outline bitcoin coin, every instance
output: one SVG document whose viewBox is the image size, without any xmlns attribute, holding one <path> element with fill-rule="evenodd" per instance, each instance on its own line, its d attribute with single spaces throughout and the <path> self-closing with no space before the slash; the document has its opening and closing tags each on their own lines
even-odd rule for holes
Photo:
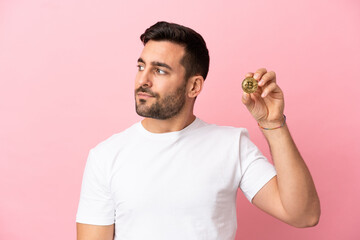
<svg viewBox="0 0 360 240">
<path fill-rule="evenodd" d="M 242 83 L 242 88 L 244 92 L 249 93 L 254 93 L 257 89 L 258 85 L 257 81 L 253 78 L 252 77 L 248 77 L 244 79 Z"/>
</svg>

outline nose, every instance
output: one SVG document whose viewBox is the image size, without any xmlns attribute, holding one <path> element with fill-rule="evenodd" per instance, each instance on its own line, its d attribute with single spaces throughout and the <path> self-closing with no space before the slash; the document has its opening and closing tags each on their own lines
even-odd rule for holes
<svg viewBox="0 0 360 240">
<path fill-rule="evenodd" d="M 143 87 L 144 88 L 148 88 L 152 87 L 152 81 L 151 79 L 150 72 L 146 70 L 142 70 L 144 71 L 139 71 L 137 75 L 137 81 L 138 85 Z"/>
</svg>

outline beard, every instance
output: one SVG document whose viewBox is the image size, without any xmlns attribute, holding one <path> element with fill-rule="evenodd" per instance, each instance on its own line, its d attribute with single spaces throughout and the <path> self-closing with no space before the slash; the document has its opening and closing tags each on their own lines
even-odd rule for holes
<svg viewBox="0 0 360 240">
<path fill-rule="evenodd" d="M 156 101 L 151 106 L 146 106 L 147 100 L 145 99 L 140 99 L 138 104 L 136 101 L 136 97 L 135 96 L 136 109 L 136 113 L 142 117 L 151 118 L 162 120 L 168 119 L 177 115 L 181 111 L 185 104 L 186 83 L 178 88 L 173 92 L 168 94 L 161 98 L 160 95 L 151 91 L 150 89 L 146 88 L 140 87 L 135 91 L 135 95 L 139 92 L 144 92 L 150 94 L 154 97 Z"/>
</svg>

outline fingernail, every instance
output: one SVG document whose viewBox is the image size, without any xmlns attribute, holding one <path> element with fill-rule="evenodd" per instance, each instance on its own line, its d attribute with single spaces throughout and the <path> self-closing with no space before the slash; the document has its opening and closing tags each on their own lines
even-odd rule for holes
<svg viewBox="0 0 360 240">
<path fill-rule="evenodd" d="M 257 73 L 255 74 L 254 75 L 254 79 L 258 80 L 259 76 L 259 74 Z"/>
<path fill-rule="evenodd" d="M 262 98 L 266 97 L 266 92 L 263 92 L 261 96 Z"/>
</svg>

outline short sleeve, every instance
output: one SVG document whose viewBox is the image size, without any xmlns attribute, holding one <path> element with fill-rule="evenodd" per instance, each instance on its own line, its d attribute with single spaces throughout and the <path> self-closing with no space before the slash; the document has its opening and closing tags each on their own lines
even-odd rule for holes
<svg viewBox="0 0 360 240">
<path fill-rule="evenodd" d="M 96 225 L 110 225 L 114 223 L 115 219 L 115 208 L 113 200 L 111 196 L 110 188 L 108 182 L 104 164 L 101 159 L 97 158 L 95 154 L 93 148 L 89 153 L 83 176 L 80 198 L 78 209 L 76 217 L 76 222 L 81 223 Z"/>
<path fill-rule="evenodd" d="M 240 162 L 241 178 L 239 186 L 242 191 L 248 200 L 251 202 L 253 198 L 260 189 L 271 179 L 277 174 L 275 168 L 260 151 L 250 139 L 247 130 L 242 130 L 240 137 Z"/>
</svg>

